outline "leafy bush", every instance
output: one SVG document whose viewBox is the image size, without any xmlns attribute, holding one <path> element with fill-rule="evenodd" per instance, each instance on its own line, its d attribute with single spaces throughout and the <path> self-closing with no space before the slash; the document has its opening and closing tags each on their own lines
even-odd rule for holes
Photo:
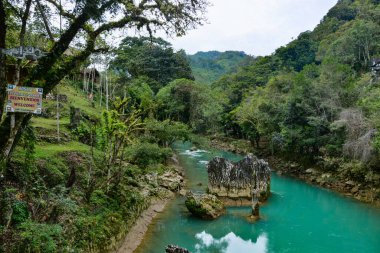
<svg viewBox="0 0 380 253">
<path fill-rule="evenodd" d="M 12 217 L 12 224 L 17 225 L 27 220 L 29 216 L 29 211 L 28 213 L 27 204 L 23 201 L 17 200 L 13 203 L 12 208 L 13 212 Z"/>
<path fill-rule="evenodd" d="M 357 161 L 353 160 L 353 161 L 342 163 L 340 167 L 341 172 L 342 172 L 349 175 L 351 177 L 355 179 L 360 181 L 364 181 L 366 176 L 368 172 L 368 170 L 364 164 L 359 161 Z"/>
<path fill-rule="evenodd" d="M 20 234 L 22 242 L 20 244 L 22 252 L 57 252 L 59 248 L 59 244 L 62 233 L 62 227 L 58 225 L 46 224 L 34 222 L 29 220 L 21 224 L 19 228 L 20 228 L 21 232 Z"/>
<path fill-rule="evenodd" d="M 173 144 L 176 140 L 186 141 L 190 139 L 190 132 L 187 125 L 183 123 L 170 121 L 171 120 L 159 121 L 151 119 L 147 119 L 149 120 L 145 120 L 145 128 L 148 135 L 151 139 L 151 142 L 157 142 L 161 146 L 167 147 Z"/>
<path fill-rule="evenodd" d="M 326 156 L 328 157 L 324 157 L 320 159 L 322 160 L 317 163 L 326 171 L 337 171 L 344 162 L 344 159 L 339 157 L 340 158 L 334 157 L 330 157 Z"/>
<path fill-rule="evenodd" d="M 107 206 L 108 198 L 105 193 L 101 190 L 95 190 L 92 194 L 90 199 L 90 203 L 97 206 Z"/>
<path fill-rule="evenodd" d="M 132 163 L 137 165 L 142 168 L 146 168 L 150 165 L 164 163 L 172 154 L 172 153 L 171 149 L 167 148 L 160 148 L 157 144 L 147 143 L 141 143 L 133 146 L 128 150 L 129 156 Z"/>
<path fill-rule="evenodd" d="M 77 137 L 79 141 L 85 144 L 91 145 L 91 129 L 86 123 L 82 122 L 81 122 L 79 126 L 73 130 L 72 131 L 73 134 Z"/>
</svg>

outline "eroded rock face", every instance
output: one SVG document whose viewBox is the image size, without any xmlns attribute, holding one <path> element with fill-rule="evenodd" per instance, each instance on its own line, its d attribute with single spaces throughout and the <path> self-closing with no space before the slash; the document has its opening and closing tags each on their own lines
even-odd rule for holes
<svg viewBox="0 0 380 253">
<path fill-rule="evenodd" d="M 205 219 L 215 219 L 224 214 L 225 210 L 224 204 L 215 196 L 210 194 L 197 194 L 190 191 L 191 192 L 188 192 L 186 196 L 187 198 L 185 202 L 187 209 L 194 215 L 200 218 Z"/>
<path fill-rule="evenodd" d="M 267 162 L 250 154 L 240 161 L 235 163 L 220 157 L 216 157 L 208 163 L 207 170 L 208 168 L 209 192 L 219 197 L 225 197 L 233 199 L 245 198 L 250 199 L 257 199 L 261 202 L 266 201 L 270 194 L 270 173 L 271 171 Z"/>
<path fill-rule="evenodd" d="M 180 190 L 181 189 L 184 182 L 183 177 L 180 175 L 176 173 L 172 172 L 167 172 L 162 175 L 158 176 L 158 180 L 157 180 L 159 185 L 171 191 L 175 192 Z"/>
<path fill-rule="evenodd" d="M 168 245 L 165 250 L 166 252 L 167 253 L 189 253 L 191 252 L 186 249 L 173 245 Z"/>
</svg>

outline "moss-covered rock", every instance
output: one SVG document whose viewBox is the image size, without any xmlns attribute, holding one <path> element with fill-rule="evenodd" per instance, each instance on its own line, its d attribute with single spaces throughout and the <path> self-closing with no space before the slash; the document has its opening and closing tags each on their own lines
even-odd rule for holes
<svg viewBox="0 0 380 253">
<path fill-rule="evenodd" d="M 186 206 L 191 213 L 196 216 L 203 219 L 215 219 L 224 214 L 225 210 L 225 208 L 223 202 L 219 200 L 216 196 L 209 194 L 196 194 L 192 192 L 187 193 L 187 198 L 185 202 Z"/>
</svg>

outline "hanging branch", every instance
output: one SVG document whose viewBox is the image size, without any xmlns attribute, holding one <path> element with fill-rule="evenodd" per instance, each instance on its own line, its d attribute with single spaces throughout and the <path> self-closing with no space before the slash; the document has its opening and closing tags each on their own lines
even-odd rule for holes
<svg viewBox="0 0 380 253">
<path fill-rule="evenodd" d="M 39 11 L 42 17 L 45 28 L 48 34 L 49 38 L 52 42 L 55 42 L 54 38 L 48 24 L 46 16 L 41 5 L 39 0 L 36 0 Z"/>
</svg>

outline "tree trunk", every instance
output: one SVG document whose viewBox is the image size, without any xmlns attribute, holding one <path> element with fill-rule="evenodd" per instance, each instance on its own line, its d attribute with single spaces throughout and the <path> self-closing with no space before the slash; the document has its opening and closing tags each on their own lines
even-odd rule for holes
<svg viewBox="0 0 380 253">
<path fill-rule="evenodd" d="M 0 136 L 3 138 L 0 138 L 0 162 L 8 161 L 13 150 L 15 145 L 16 145 L 22 131 L 21 131 L 28 123 L 32 116 L 31 114 L 27 114 L 17 113 L 16 115 L 15 126 L 11 132 L 10 129 L 10 115 L 7 115 L 6 119 L 1 122 L 0 127 Z M 50 92 L 52 88 L 59 83 L 59 81 L 63 79 L 64 76 L 77 66 L 78 63 L 82 62 L 90 55 L 93 48 L 95 44 L 89 43 L 88 48 L 75 58 L 68 62 L 67 62 L 65 66 L 61 68 L 59 72 L 56 72 L 56 75 L 52 76 L 48 76 L 51 78 L 46 78 L 46 81 L 50 84 L 45 87 L 44 92 L 46 93 Z"/>
<path fill-rule="evenodd" d="M 59 58 L 68 47 L 71 41 L 83 25 L 88 19 L 88 14 L 82 14 L 62 36 L 53 48 L 51 53 L 47 56 L 41 59 L 41 60 L 29 77 L 25 84 L 27 86 L 34 86 L 34 81 L 45 81 L 46 85 L 43 86 L 45 94 L 50 92 L 63 78 L 66 75 L 80 63 L 84 61 L 91 53 L 94 48 L 94 40 L 89 41 L 86 49 L 82 53 L 66 62 L 58 71 L 53 66 L 59 59 Z M 15 125 L 11 131 L 10 126 L 11 118 L 8 114 L 5 119 L 0 122 L 0 164 L 9 161 L 12 151 L 20 136 L 22 128 L 26 126 L 32 116 L 31 114 L 16 114 Z M 4 89 L 2 95 L 6 93 Z"/>
<path fill-rule="evenodd" d="M 6 34 L 7 28 L 6 21 L 6 17 L 3 0 L 0 0 L 0 123 L 2 118 L 5 104 L 6 92 L 6 87 L 7 83 L 6 78 L 6 58 L 1 49 L 5 49 L 6 47 Z"/>
<path fill-rule="evenodd" d="M 0 165 L 8 162 L 12 152 L 14 149 L 15 145 L 18 141 L 20 137 L 21 131 L 28 123 L 32 115 L 28 114 L 16 113 L 15 116 L 15 126 L 11 129 L 10 125 L 11 119 L 11 115 L 7 115 L 5 119 L 0 126 L 0 136 L 2 137 L 0 141 Z"/>
</svg>

